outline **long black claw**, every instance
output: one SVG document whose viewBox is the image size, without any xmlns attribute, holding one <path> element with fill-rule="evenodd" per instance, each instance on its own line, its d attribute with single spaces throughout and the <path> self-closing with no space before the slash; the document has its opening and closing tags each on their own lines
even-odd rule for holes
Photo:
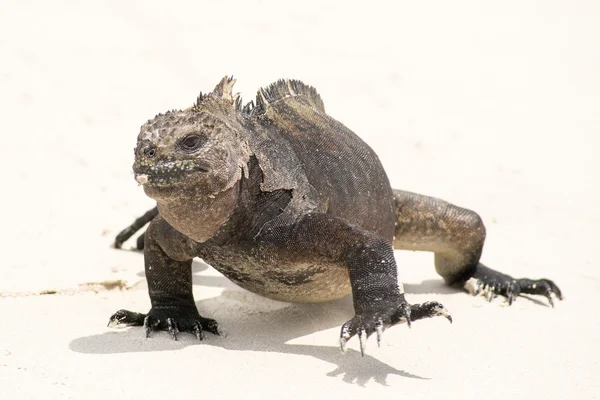
<svg viewBox="0 0 600 400">
<path fill-rule="evenodd" d="M 202 341 L 204 338 L 203 330 L 201 325 L 199 322 L 195 322 L 194 327 L 194 331 L 196 338 L 200 341 Z"/>
<path fill-rule="evenodd" d="M 177 333 L 179 332 L 177 326 L 177 325 L 173 318 L 167 318 L 167 330 L 173 340 L 177 341 Z"/>
<path fill-rule="evenodd" d="M 516 300 L 520 293 L 520 287 L 516 281 L 512 279 L 512 281 L 507 283 L 506 286 L 506 294 L 505 294 L 508 300 L 509 306 Z"/>
<path fill-rule="evenodd" d="M 561 291 L 555 283 L 551 280 L 546 280 L 549 285 L 552 292 L 559 300 L 563 300 L 563 296 Z"/>
<path fill-rule="evenodd" d="M 365 353 L 367 336 L 366 332 L 364 329 L 360 329 L 358 332 L 358 336 L 360 345 L 361 356 L 364 357 Z"/>
<path fill-rule="evenodd" d="M 145 334 L 146 338 L 149 338 L 151 333 L 152 327 L 151 329 L 150 323 L 148 319 L 150 318 L 148 317 L 147 316 L 144 322 L 144 326 Z"/>
<path fill-rule="evenodd" d="M 377 343 L 378 347 L 381 347 L 381 342 L 382 334 L 384 330 L 384 326 L 383 322 L 380 317 L 376 324 Z"/>
<path fill-rule="evenodd" d="M 340 348 L 343 353 L 347 353 L 347 343 L 350 338 L 354 335 L 354 333 L 350 334 L 350 329 L 351 325 L 354 320 L 354 319 L 347 322 L 342 326 L 340 336 Z"/>
<path fill-rule="evenodd" d="M 549 289 L 548 289 L 545 294 L 546 298 L 548 299 L 549 303 L 553 309 L 555 306 L 552 297 L 552 291 Z"/>
<path fill-rule="evenodd" d="M 550 304 L 554 309 L 553 295 L 557 297 L 560 300 L 564 299 L 560 290 L 556 284 L 552 281 L 547 279 L 544 279 L 543 281 L 546 287 L 546 290 L 545 295 L 548 299 L 548 300 Z"/>
<path fill-rule="evenodd" d="M 404 317 L 409 328 L 411 327 L 411 308 L 409 304 L 408 303 L 404 303 L 400 305 L 400 310 L 399 308 L 400 314 L 403 318 Z"/>
<path fill-rule="evenodd" d="M 486 295 L 488 302 L 490 302 L 495 298 L 496 294 L 499 290 L 500 285 L 494 280 L 495 281 L 491 281 L 488 285 L 484 287 L 485 292 L 486 290 Z"/>
<path fill-rule="evenodd" d="M 146 338 L 149 338 L 153 329 L 160 324 L 160 320 L 154 318 L 150 316 L 146 316 L 144 320 L 144 324 L 143 325 L 145 330 Z"/>
<path fill-rule="evenodd" d="M 341 329 L 340 338 L 340 349 L 344 354 L 347 350 L 347 343 L 353 336 L 357 335 L 359 340 L 361 354 L 364 358 L 366 347 L 366 343 L 369 336 L 377 330 L 375 320 L 371 318 L 366 319 L 361 316 L 355 316 L 354 318 L 344 324 Z"/>
</svg>

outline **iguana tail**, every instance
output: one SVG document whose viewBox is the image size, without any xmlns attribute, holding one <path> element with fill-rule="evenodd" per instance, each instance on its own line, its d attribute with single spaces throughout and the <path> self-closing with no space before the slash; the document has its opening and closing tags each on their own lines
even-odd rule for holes
<svg viewBox="0 0 600 400">
<path fill-rule="evenodd" d="M 114 245 L 117 249 L 121 248 L 123 243 L 133 236 L 135 233 L 141 229 L 155 217 L 158 215 L 158 210 L 156 206 L 148 211 L 142 216 L 136 219 L 131 225 L 124 229 L 116 236 L 115 240 Z M 141 251 L 144 247 L 144 233 L 138 237 L 137 242 L 137 248 Z"/>
</svg>

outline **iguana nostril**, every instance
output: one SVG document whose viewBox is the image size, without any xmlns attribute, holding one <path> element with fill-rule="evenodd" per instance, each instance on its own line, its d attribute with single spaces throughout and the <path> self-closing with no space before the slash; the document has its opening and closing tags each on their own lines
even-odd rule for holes
<svg viewBox="0 0 600 400">
<path fill-rule="evenodd" d="M 150 158 L 154 157 L 156 153 L 156 149 L 155 148 L 151 148 L 145 151 L 145 155 Z"/>
</svg>

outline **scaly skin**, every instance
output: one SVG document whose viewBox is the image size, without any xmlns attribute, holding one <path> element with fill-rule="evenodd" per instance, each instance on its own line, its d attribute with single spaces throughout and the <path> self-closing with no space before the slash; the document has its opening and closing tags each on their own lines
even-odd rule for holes
<svg viewBox="0 0 600 400">
<path fill-rule="evenodd" d="M 192 108 L 161 113 L 141 127 L 133 169 L 138 183 L 143 184 L 146 194 L 157 201 L 157 207 L 119 234 L 114 245 L 118 247 L 146 223 L 152 220 L 138 247 L 143 248 L 152 309 L 145 315 L 121 309 L 111 317 L 109 324 L 144 325 L 147 336 L 155 329 L 165 329 L 176 339 L 179 331 L 191 332 L 202 340 L 204 331 L 219 333 L 217 322 L 199 315 L 192 296 L 191 263 L 193 257 L 201 257 L 238 285 L 268 298 L 296 302 L 315 302 L 332 300 L 353 293 L 355 316 L 341 327 L 340 345 L 344 350 L 349 339 L 358 334 L 363 353 L 365 339 L 375 332 L 379 341 L 383 330 L 396 324 L 436 316 L 451 318 L 447 310 L 435 301 L 410 305 L 398 280 L 393 248 L 435 251 L 436 269 L 448 284 L 482 288 L 492 293 L 505 294 L 511 303 L 520 292 L 562 297 L 559 290 L 551 281 L 515 280 L 479 264 L 486 231 L 478 215 L 437 199 L 392 189 L 377 156 L 358 136 L 326 114 L 320 97 L 314 89 L 296 81 L 279 81 L 258 91 L 257 102 L 242 107 L 238 95 L 232 95 L 233 79 L 225 77 L 210 94 L 200 96 Z"/>
</svg>

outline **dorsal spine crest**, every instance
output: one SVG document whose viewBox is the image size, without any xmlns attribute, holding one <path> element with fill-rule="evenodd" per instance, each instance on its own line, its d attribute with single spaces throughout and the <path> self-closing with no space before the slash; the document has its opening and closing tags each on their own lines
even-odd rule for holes
<svg viewBox="0 0 600 400">
<path fill-rule="evenodd" d="M 249 103 L 243 108 L 254 114 L 262 114 L 273 104 L 279 101 L 292 97 L 297 97 L 301 96 L 305 98 L 313 108 L 321 112 L 325 112 L 323 101 L 314 87 L 305 84 L 298 80 L 282 79 L 258 90 L 256 98 L 256 106 Z"/>
</svg>

